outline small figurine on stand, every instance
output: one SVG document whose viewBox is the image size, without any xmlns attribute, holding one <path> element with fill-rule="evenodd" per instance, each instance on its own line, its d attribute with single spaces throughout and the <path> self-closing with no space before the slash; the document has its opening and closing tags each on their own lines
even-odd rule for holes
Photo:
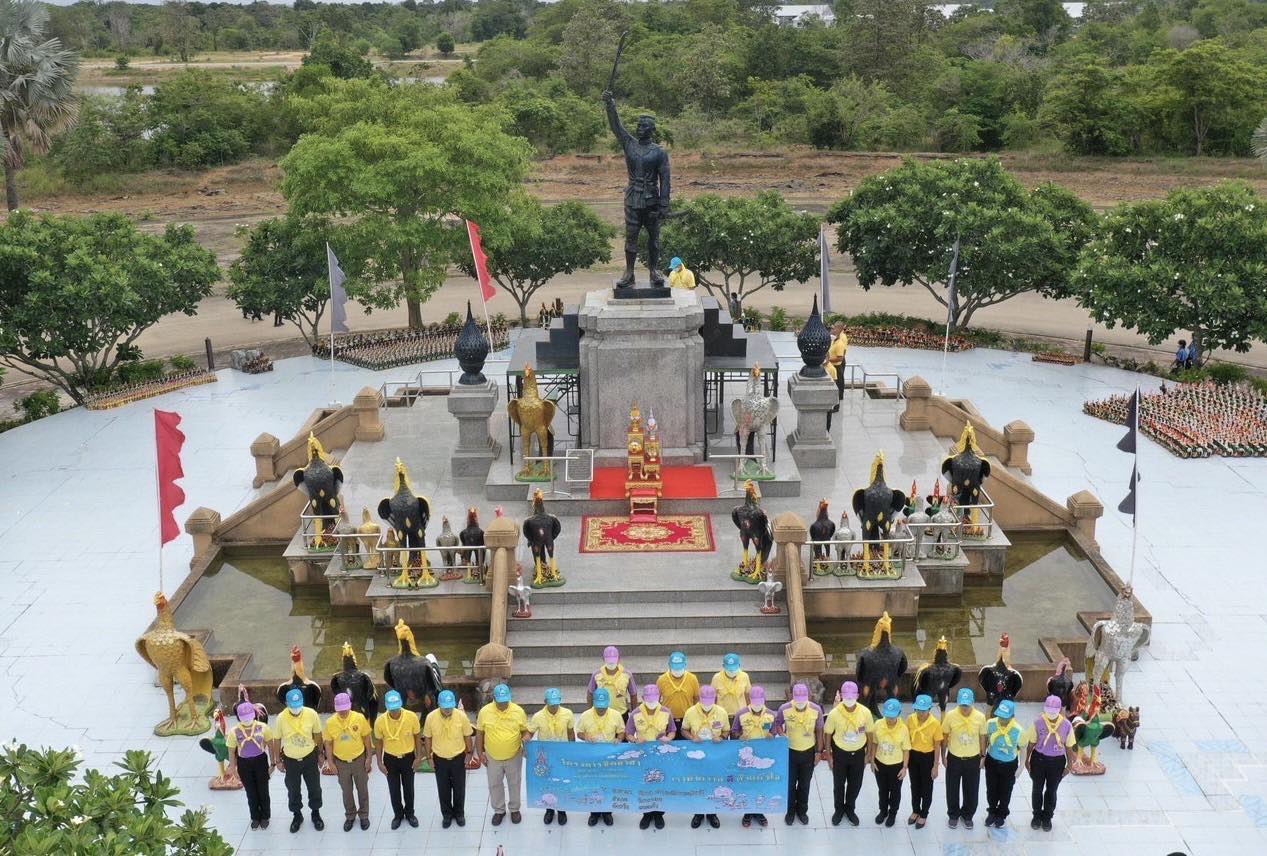
<svg viewBox="0 0 1267 856">
<path fill-rule="evenodd" d="M 1073 690 L 1074 686 L 1072 665 L 1069 657 L 1063 657 L 1058 664 L 1055 672 L 1048 680 L 1047 685 L 1048 695 L 1054 695 L 1061 700 L 1063 710 L 1067 712 L 1071 710 Z"/>
<path fill-rule="evenodd" d="M 764 614 L 771 615 L 780 613 L 781 609 L 775 602 L 776 595 L 783 589 L 783 582 L 773 579 L 771 571 L 767 568 L 765 580 L 756 585 L 762 596 L 763 604 L 760 611 Z"/>
<path fill-rule="evenodd" d="M 850 568 L 849 563 L 853 556 L 852 542 L 857 538 L 850 524 L 847 510 L 842 510 L 840 521 L 836 529 L 834 539 L 837 543 L 837 563 L 834 573 L 838 576 L 848 575 Z"/>
<path fill-rule="evenodd" d="M 509 586 L 509 593 L 517 599 L 517 608 L 511 617 L 522 619 L 531 618 L 532 614 L 530 606 L 531 587 L 525 583 L 521 572 L 517 572 L 514 583 Z"/>
<path fill-rule="evenodd" d="M 952 509 L 950 500 L 941 494 L 940 481 L 936 481 L 933 494 L 927 497 L 928 506 L 926 511 L 930 524 L 937 524 L 932 527 L 933 535 L 932 557 L 946 559 L 955 558 L 958 553 L 958 518 Z"/>
<path fill-rule="evenodd" d="M 988 703 L 992 709 L 1003 699 L 1015 700 L 1023 686 L 1022 674 L 1011 666 L 1010 638 L 1007 633 L 1003 633 L 1000 638 L 998 655 L 995 663 L 981 669 L 978 676 L 979 684 L 986 694 Z"/>
<path fill-rule="evenodd" d="M 859 653 L 857 659 L 857 682 L 861 690 L 861 698 L 871 710 L 873 715 L 878 715 L 880 705 L 888 699 L 897 697 L 900 680 L 908 671 L 908 661 L 903 650 L 891 642 L 892 620 L 886 610 L 875 625 L 870 646 Z"/>
<path fill-rule="evenodd" d="M 872 462 L 869 486 L 855 491 L 852 500 L 853 508 L 861 523 L 863 546 L 862 564 L 857 573 L 858 579 L 896 579 L 901 577 L 903 568 L 894 568 L 892 561 L 892 545 L 884 542 L 881 548 L 881 562 L 878 571 L 872 564 L 872 542 L 891 539 L 895 514 L 905 508 L 906 498 L 900 491 L 891 489 L 885 482 L 885 460 L 883 452 L 878 452 Z"/>
<path fill-rule="evenodd" d="M 821 576 L 831 573 L 830 563 L 831 555 L 831 547 L 826 543 L 819 542 L 831 542 L 836 530 L 836 525 L 830 518 L 828 513 L 829 505 L 828 501 L 825 497 L 819 503 L 816 519 L 809 525 L 809 533 L 811 541 L 816 542 L 812 546 L 812 566 L 814 574 Z"/>
<path fill-rule="evenodd" d="M 395 466 L 394 491 L 392 496 L 381 501 L 378 508 L 379 516 L 391 524 L 393 534 L 398 542 L 411 552 L 404 554 L 408 559 L 401 562 L 401 574 L 391 585 L 395 588 L 434 588 L 439 582 L 431 573 L 430 561 L 422 548 L 426 547 L 425 529 L 430 517 L 430 504 L 428 498 L 414 493 L 405 464 L 397 457 Z M 421 575 L 415 580 L 412 575 L 411 568 L 421 568 Z"/>
<path fill-rule="evenodd" d="M 738 530 L 743 549 L 743 555 L 738 569 L 731 574 L 732 579 L 753 584 L 759 583 L 764 577 L 764 570 L 773 546 L 773 535 L 767 515 L 760 505 L 760 493 L 755 483 L 750 480 L 745 483 L 745 496 L 743 504 L 735 506 L 732 510 L 732 521 Z M 754 549 L 754 556 L 750 561 L 748 552 L 750 543 Z"/>
<path fill-rule="evenodd" d="M 360 562 L 361 568 L 368 570 L 376 570 L 380 568 L 381 556 L 378 549 L 381 536 L 381 527 L 372 520 L 371 514 L 368 508 L 362 507 L 362 523 L 357 529 L 362 555 Z"/>
<path fill-rule="evenodd" d="M 937 703 L 941 712 L 945 713 L 951 689 L 962 679 L 962 670 L 960 666 L 949 661 L 948 640 L 942 635 L 937 644 L 933 662 L 922 665 L 917 671 L 914 681 L 914 693 L 931 696 Z"/>
<path fill-rule="evenodd" d="M 1133 750 L 1135 736 L 1138 730 L 1140 723 L 1139 706 L 1127 708 L 1119 708 L 1114 715 L 1113 719 L 1114 731 L 1119 740 L 1120 748 L 1124 750 Z"/>
<path fill-rule="evenodd" d="M 441 581 L 454 581 L 462 579 L 463 574 L 458 568 L 457 558 L 458 554 L 454 548 L 458 547 L 460 543 L 458 536 L 453 532 L 448 517 L 442 515 L 442 530 L 436 539 L 436 546 L 443 548 L 440 555 L 444 570 L 440 577 Z"/>
<path fill-rule="evenodd" d="M 377 693 L 372 677 L 367 673 L 359 668 L 354 650 L 346 640 L 342 649 L 342 671 L 332 677 L 330 687 L 333 694 L 348 693 L 352 702 L 352 709 L 364 715 L 371 725 L 375 722 L 378 712 L 378 700 Z"/>
<path fill-rule="evenodd" d="M 479 549 L 485 546 L 484 530 L 479 526 L 478 511 L 475 507 L 469 507 L 467 513 L 467 525 L 458 534 L 461 547 L 472 548 L 459 551 L 466 569 L 465 583 L 483 584 L 487 567 L 485 550 Z"/>
<path fill-rule="evenodd" d="M 1102 698 L 1100 689 L 1097 685 L 1092 692 L 1090 704 L 1085 716 L 1079 715 L 1073 718 L 1073 727 L 1077 745 L 1077 757 L 1070 771 L 1075 775 L 1103 775 L 1106 771 L 1105 765 L 1098 760 L 1098 750 L 1101 740 L 1114 736 L 1114 724 L 1101 716 Z"/>
<path fill-rule="evenodd" d="M 753 365 L 746 390 L 743 396 L 732 401 L 732 412 L 736 426 L 737 453 L 759 455 L 759 458 L 741 459 L 738 469 L 740 474 L 747 479 L 767 480 L 776 477 L 769 465 L 771 457 L 767 433 L 777 418 L 779 403 L 778 398 L 764 395 L 764 384 L 760 365 Z"/>
<path fill-rule="evenodd" d="M 913 543 L 903 546 L 903 556 L 907 559 L 921 559 L 926 557 L 923 547 L 923 540 L 927 533 L 927 525 L 931 520 L 930 516 L 925 512 L 925 506 L 920 496 L 917 483 L 913 480 L 910 494 L 903 509 L 907 525 L 914 539 Z"/>
<path fill-rule="evenodd" d="M 531 549 L 534 562 L 535 575 L 531 584 L 532 588 L 554 587 L 563 585 L 566 581 L 560 574 L 555 553 L 555 541 L 561 533 L 561 524 L 558 518 L 545 509 L 543 492 L 538 488 L 533 494 L 533 514 L 526 519 L 522 526 L 522 532 Z"/>
<path fill-rule="evenodd" d="M 294 484 L 310 498 L 308 508 L 312 514 L 317 515 L 315 536 L 310 546 L 317 549 L 334 547 L 332 540 L 324 537 L 325 532 L 333 533 L 338 523 L 340 508 L 339 494 L 344 478 L 341 468 L 330 463 L 330 458 L 314 434 L 310 433 L 307 444 L 308 462 L 302 470 L 296 470 L 293 476 Z"/>
<path fill-rule="evenodd" d="M 1111 619 L 1097 621 L 1092 628 L 1086 648 L 1087 667 L 1086 672 L 1088 681 L 1094 684 L 1108 680 L 1109 672 L 1113 674 L 1115 699 L 1121 701 L 1124 675 L 1130 663 L 1151 640 L 1151 629 L 1148 625 L 1135 621 L 1133 591 L 1129 584 L 1119 593 Z"/>
<path fill-rule="evenodd" d="M 226 739 L 228 728 L 224 711 L 217 706 L 212 715 L 213 729 L 211 737 L 204 737 L 198 742 L 201 748 L 214 756 L 218 765 L 218 775 L 209 780 L 209 787 L 213 790 L 241 789 L 243 785 L 238 776 L 234 774 L 231 768 L 226 768 L 226 763 L 230 757 Z"/>
</svg>

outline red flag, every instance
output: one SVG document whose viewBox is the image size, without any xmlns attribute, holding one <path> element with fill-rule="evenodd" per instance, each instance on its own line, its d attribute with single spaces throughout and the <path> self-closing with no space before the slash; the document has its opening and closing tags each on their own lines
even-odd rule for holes
<svg viewBox="0 0 1267 856">
<path fill-rule="evenodd" d="M 496 296 L 496 291 L 493 281 L 488 271 L 487 256 L 482 246 L 480 227 L 474 222 L 467 220 L 466 224 L 470 243 L 482 296 L 485 304 Z"/>
<path fill-rule="evenodd" d="M 161 530 L 161 545 L 179 537 L 180 529 L 174 517 L 174 510 L 185 502 L 186 496 L 182 488 L 174 482 L 184 476 L 180 455 L 186 437 L 178 428 L 182 418 L 176 413 L 154 409 L 157 456 L 159 511 Z"/>
</svg>

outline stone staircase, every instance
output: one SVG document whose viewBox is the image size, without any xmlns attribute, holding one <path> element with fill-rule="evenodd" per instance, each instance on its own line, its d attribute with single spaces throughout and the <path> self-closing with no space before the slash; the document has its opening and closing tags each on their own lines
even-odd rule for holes
<svg viewBox="0 0 1267 856">
<path fill-rule="evenodd" d="M 788 681 L 786 649 L 790 636 L 787 613 L 767 616 L 759 611 L 759 595 L 753 587 L 729 585 L 710 590 L 571 591 L 566 588 L 535 595 L 531 619 L 509 619 L 507 644 L 514 652 L 514 687 L 516 701 L 531 711 L 541 707 L 545 688 L 559 687 L 565 703 L 578 713 L 586 707 L 586 690 L 591 674 L 602 665 L 602 648 L 613 643 L 621 649 L 623 662 L 642 685 L 651 682 L 667 669 L 668 654 L 679 649 L 688 655 L 690 668 L 705 684 L 720 667 L 723 654 L 733 651 L 739 654 L 754 684 L 765 686 L 771 704 L 785 700 Z"/>
</svg>

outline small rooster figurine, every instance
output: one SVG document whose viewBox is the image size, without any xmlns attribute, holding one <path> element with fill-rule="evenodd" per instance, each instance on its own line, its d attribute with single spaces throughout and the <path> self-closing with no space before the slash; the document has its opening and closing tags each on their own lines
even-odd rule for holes
<svg viewBox="0 0 1267 856">
<path fill-rule="evenodd" d="M 209 787 L 213 790 L 221 790 L 240 789 L 244 786 L 238 777 L 227 772 L 226 765 L 229 755 L 226 737 L 227 733 L 227 721 L 223 710 L 217 706 L 212 715 L 213 729 L 212 736 L 199 739 L 199 746 L 205 751 L 213 755 L 217 761 L 219 774 L 209 780 Z"/>
</svg>

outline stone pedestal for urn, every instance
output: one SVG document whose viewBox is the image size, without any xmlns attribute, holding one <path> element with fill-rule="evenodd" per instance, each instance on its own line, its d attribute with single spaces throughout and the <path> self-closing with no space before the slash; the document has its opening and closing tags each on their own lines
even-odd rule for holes
<svg viewBox="0 0 1267 856">
<path fill-rule="evenodd" d="M 804 365 L 788 382 L 788 393 L 797 412 L 797 428 L 786 438 L 798 468 L 819 467 L 834 468 L 836 464 L 836 450 L 827 428 L 828 415 L 838 403 L 838 390 L 823 366 L 831 341 L 830 331 L 823 325 L 815 295 L 812 311 L 805 325 L 798 335 L 797 343 Z"/>
<path fill-rule="evenodd" d="M 492 439 L 489 429 L 489 420 L 498 400 L 498 386 L 481 373 L 490 349 L 489 342 L 476 324 L 468 301 L 466 320 L 455 345 L 455 353 L 463 372 L 451 389 L 447 403 L 448 411 L 458 419 L 458 441 L 450 460 L 453 477 L 472 477 L 485 478 L 493 462 L 500 452 L 500 446 Z"/>
</svg>

